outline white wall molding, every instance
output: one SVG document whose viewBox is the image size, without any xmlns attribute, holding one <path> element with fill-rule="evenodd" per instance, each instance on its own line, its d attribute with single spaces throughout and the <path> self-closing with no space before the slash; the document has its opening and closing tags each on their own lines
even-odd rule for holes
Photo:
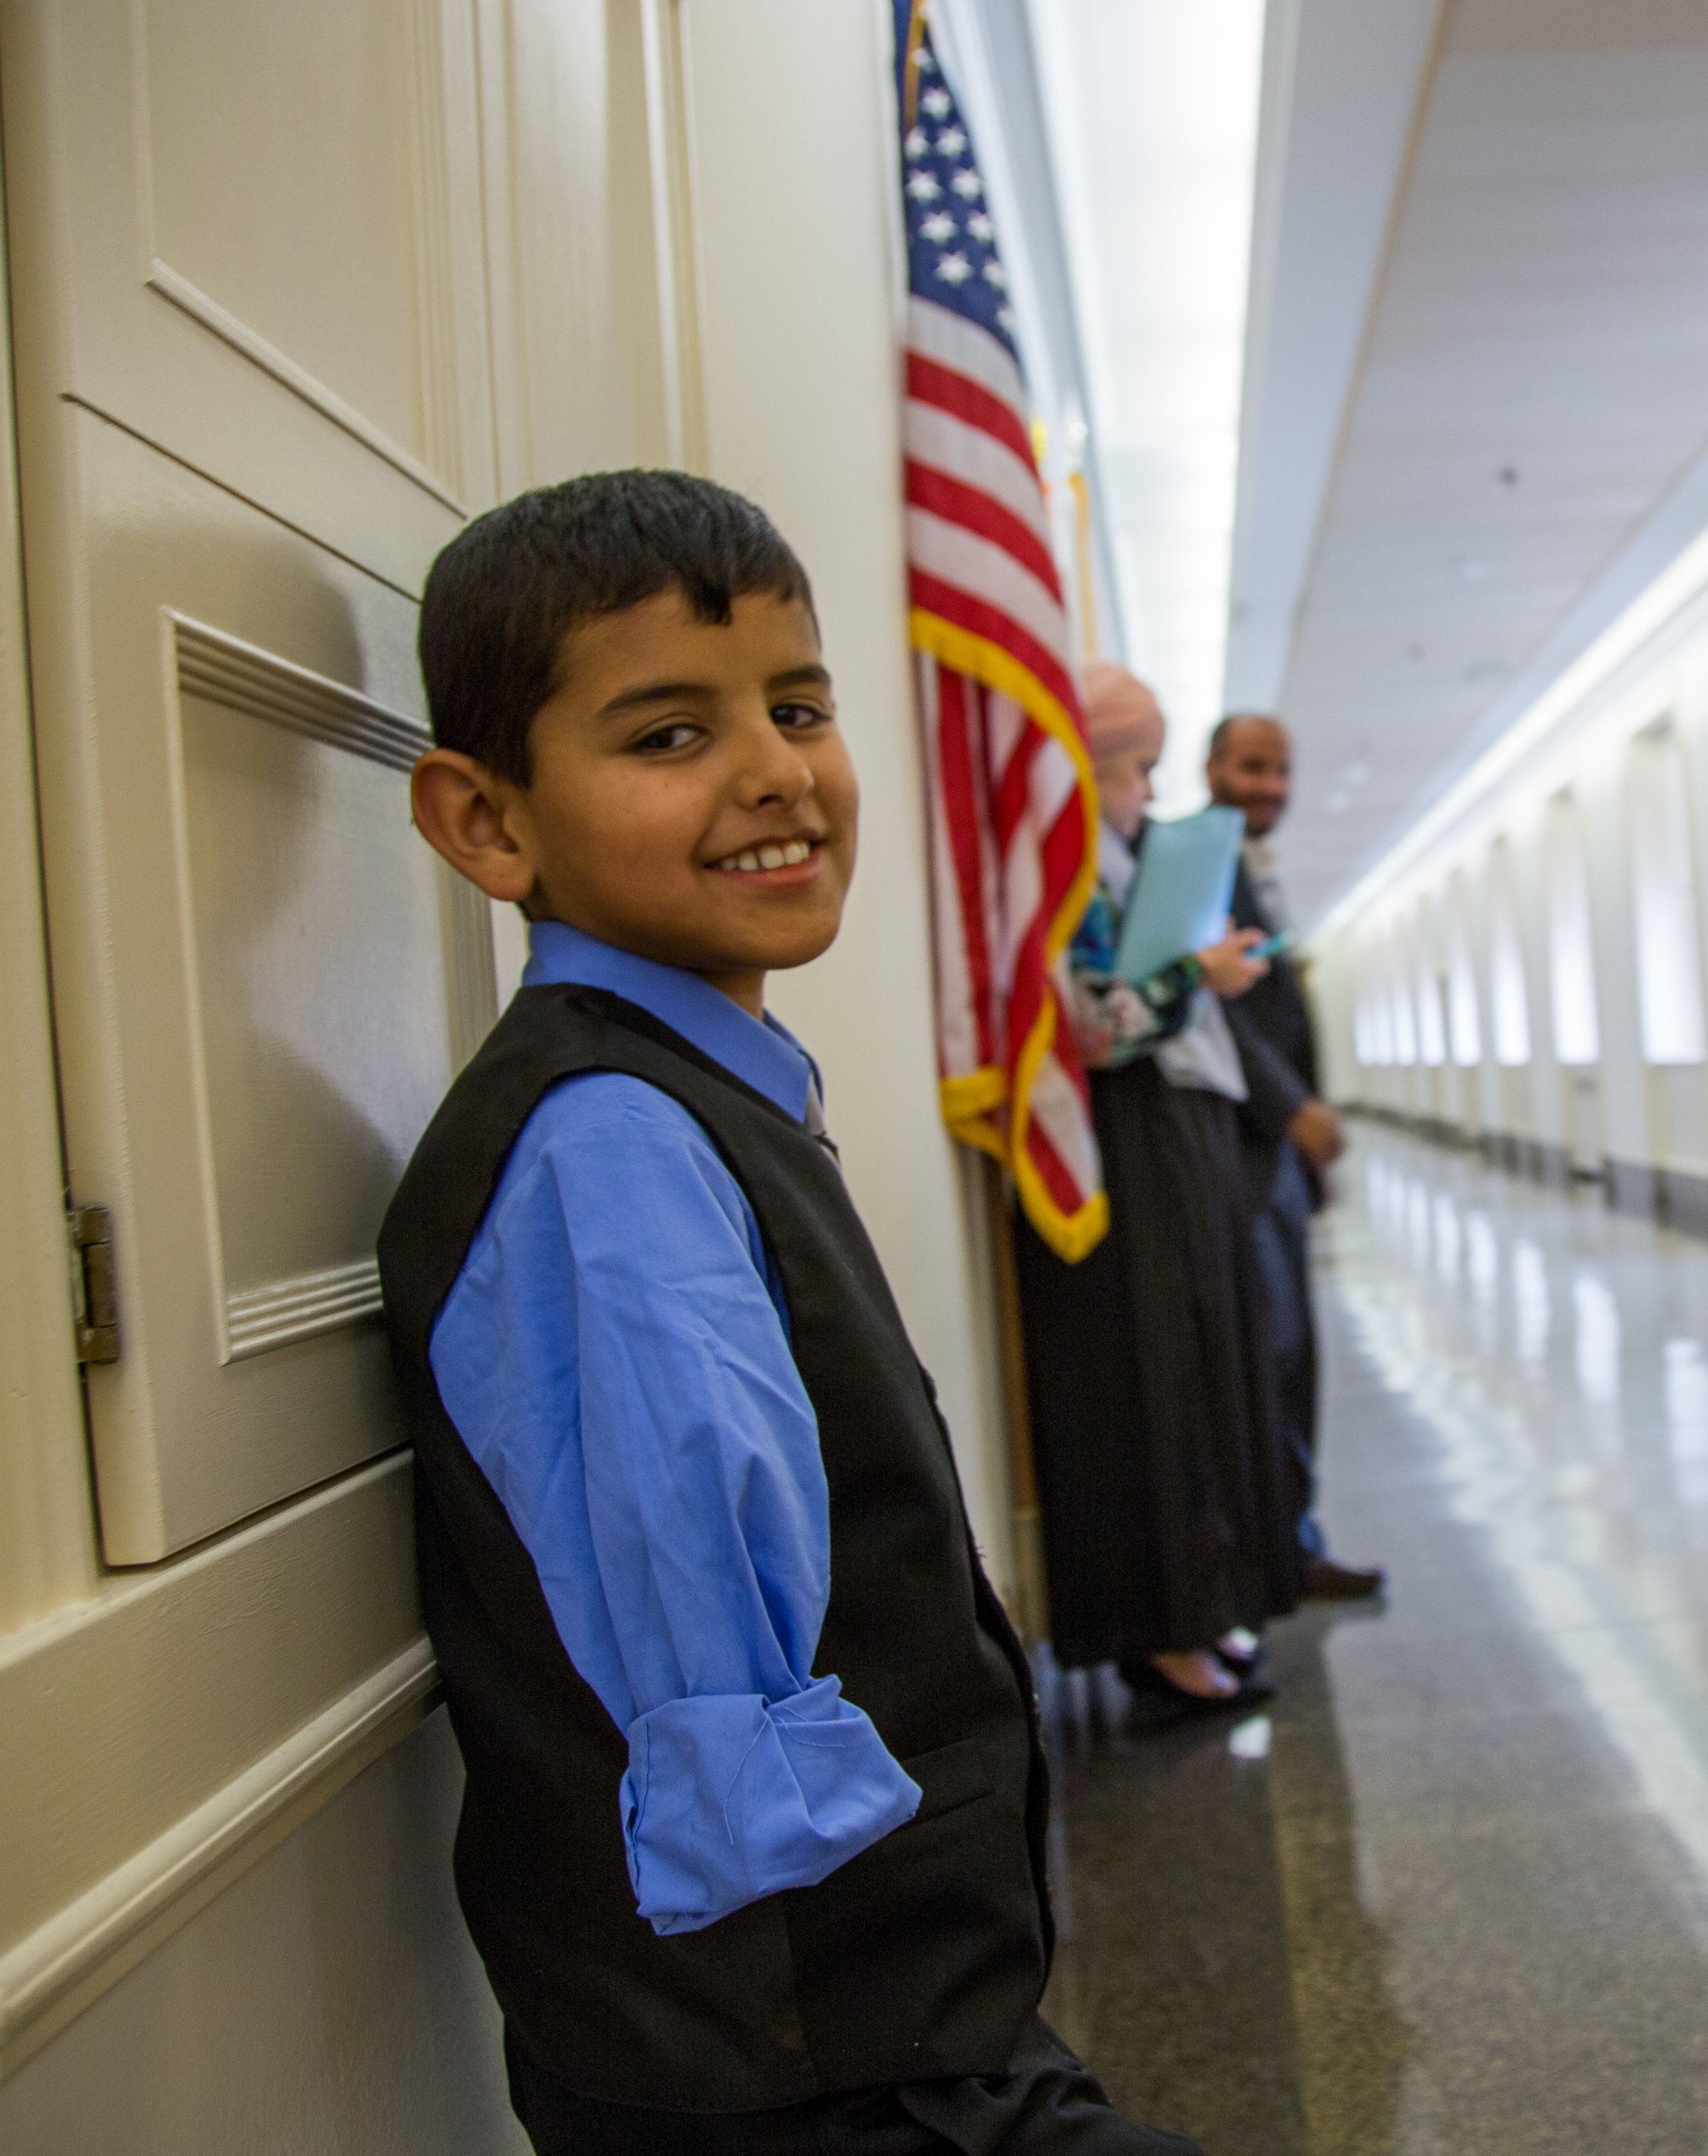
<svg viewBox="0 0 1708 2156">
<path fill-rule="evenodd" d="M 412 1729 L 436 1705 L 438 1681 L 431 1649 L 422 1636 L 0 1957 L 0 2078 L 3 2078 L 379 1754 Z"/>
</svg>

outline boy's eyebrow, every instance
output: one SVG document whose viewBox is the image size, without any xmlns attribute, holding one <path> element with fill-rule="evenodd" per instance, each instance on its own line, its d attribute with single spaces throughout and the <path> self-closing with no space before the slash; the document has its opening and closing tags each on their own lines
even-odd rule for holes
<svg viewBox="0 0 1708 2156">
<path fill-rule="evenodd" d="M 619 693 L 600 707 L 599 717 L 614 715 L 653 702 L 689 697 L 703 697 L 711 693 L 709 685 L 702 682 L 682 681 L 662 681 L 642 685 Z"/>
<path fill-rule="evenodd" d="M 772 677 L 767 686 L 773 692 L 792 686 L 816 686 L 828 688 L 831 685 L 832 677 L 828 669 L 820 664 L 814 663 L 787 670 Z"/>
<path fill-rule="evenodd" d="M 714 692 L 710 684 L 690 681 L 662 681 L 638 685 L 617 694 L 600 707 L 598 717 L 618 716 L 632 709 L 655 702 L 686 698 L 702 698 Z M 787 670 L 769 678 L 766 687 L 772 694 L 791 687 L 814 686 L 828 688 L 833 680 L 827 668 L 816 663 Z"/>
</svg>

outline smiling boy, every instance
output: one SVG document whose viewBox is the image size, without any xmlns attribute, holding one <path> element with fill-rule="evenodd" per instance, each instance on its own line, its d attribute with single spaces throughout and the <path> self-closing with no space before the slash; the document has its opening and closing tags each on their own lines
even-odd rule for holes
<svg viewBox="0 0 1708 2156">
<path fill-rule="evenodd" d="M 767 973 L 816 957 L 835 937 L 854 860 L 858 798 L 804 571 L 758 510 L 683 474 L 625 472 L 526 495 L 472 524 L 436 562 L 424 595 L 420 645 L 436 743 L 414 773 L 415 820 L 452 865 L 531 923 L 525 984 L 423 1137 L 381 1237 L 387 1313 L 417 1458 L 422 1595 L 468 1774 L 455 1863 L 463 1907 L 504 2010 L 513 2101 L 541 2156 L 585 2150 L 1180 2148 L 1123 2121 L 1036 2016 L 1051 1938 L 1042 1860 L 1045 1789 L 1024 1657 L 977 1561 L 936 1402 L 840 1178 L 809 1058 L 763 1009 Z"/>
</svg>

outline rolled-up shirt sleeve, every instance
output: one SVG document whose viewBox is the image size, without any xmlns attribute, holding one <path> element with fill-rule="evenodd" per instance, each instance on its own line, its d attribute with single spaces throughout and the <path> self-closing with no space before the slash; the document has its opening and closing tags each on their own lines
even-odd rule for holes
<svg viewBox="0 0 1708 2156">
<path fill-rule="evenodd" d="M 795 1366 L 770 1260 L 746 1198 L 700 1127 L 679 1105 L 639 1081 L 609 1073 L 570 1081 L 536 1109 L 433 1336 L 432 1362 L 445 1407 L 531 1553 L 563 1647 L 628 1740 L 628 1770 L 613 1792 L 639 1911 L 660 1933 L 700 1928 L 764 1894 L 817 1881 L 913 1815 L 920 1794 L 833 1674 L 812 1674 L 829 1591 L 828 1498 L 815 1419 Z"/>
</svg>

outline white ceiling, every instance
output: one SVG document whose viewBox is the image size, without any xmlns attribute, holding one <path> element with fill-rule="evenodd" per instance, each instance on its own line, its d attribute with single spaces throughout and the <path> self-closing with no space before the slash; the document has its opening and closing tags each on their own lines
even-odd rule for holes
<svg viewBox="0 0 1708 2156">
<path fill-rule="evenodd" d="M 1095 439 L 1100 517 L 1109 536 L 1125 656 L 1156 687 L 1171 723 L 1160 788 L 1168 806 L 1199 793 L 1203 740 L 1219 712 L 1232 537 L 1264 25 L 1264 0 L 1218 0 L 1184 8 L 1178 0 L 1031 0 L 1028 12 Z"/>
<path fill-rule="evenodd" d="M 1269 0 L 1260 126 L 1223 708 L 1272 709 L 1280 697 L 1298 606 L 1329 480 L 1441 10 L 1439 0 Z"/>
<path fill-rule="evenodd" d="M 1708 6 L 1704 0 L 1455 0 L 1430 48 L 1413 0 L 1380 0 L 1387 41 L 1324 70 L 1332 17 L 1347 33 L 1361 0 L 1274 0 L 1264 122 L 1258 259 L 1243 429 L 1229 685 L 1240 702 L 1278 700 L 1299 741 L 1300 792 L 1282 837 L 1293 903 L 1307 919 L 1354 881 L 1584 645 L 1708 512 Z M 1291 77 L 1278 63 L 1275 32 L 1290 16 L 1296 48 Z M 1403 153 L 1407 103 L 1414 111 L 1409 165 Z"/>
</svg>

